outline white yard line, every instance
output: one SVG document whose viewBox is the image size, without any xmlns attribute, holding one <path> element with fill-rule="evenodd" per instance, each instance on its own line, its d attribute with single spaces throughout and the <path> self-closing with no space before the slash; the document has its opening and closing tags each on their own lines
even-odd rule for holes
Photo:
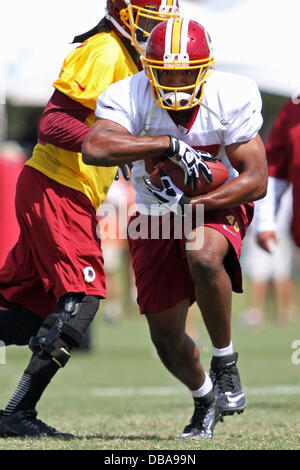
<svg viewBox="0 0 300 470">
<path fill-rule="evenodd" d="M 186 389 L 174 386 L 154 387 L 149 386 L 150 387 L 99 387 L 91 389 L 91 394 L 94 396 L 112 397 L 137 396 L 137 395 L 144 396 L 164 396 L 181 395 L 189 393 Z M 276 384 L 276 385 L 249 387 L 244 387 L 245 394 L 248 396 L 271 395 L 287 395 L 300 394 L 300 384 L 285 384 L 287 385 Z"/>
</svg>

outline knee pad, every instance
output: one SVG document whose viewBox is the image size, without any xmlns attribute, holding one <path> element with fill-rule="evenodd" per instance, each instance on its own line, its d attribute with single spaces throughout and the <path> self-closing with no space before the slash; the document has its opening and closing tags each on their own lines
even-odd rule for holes
<svg viewBox="0 0 300 470">
<path fill-rule="evenodd" d="M 43 323 L 36 336 L 30 338 L 29 346 L 34 352 L 38 349 L 49 354 L 59 367 L 64 367 L 70 357 L 70 352 L 72 349 L 80 346 L 84 338 L 86 332 L 94 317 L 99 307 L 99 298 L 96 296 L 90 296 L 83 293 L 71 293 L 65 295 L 59 299 L 55 312 L 47 317 Z"/>
</svg>

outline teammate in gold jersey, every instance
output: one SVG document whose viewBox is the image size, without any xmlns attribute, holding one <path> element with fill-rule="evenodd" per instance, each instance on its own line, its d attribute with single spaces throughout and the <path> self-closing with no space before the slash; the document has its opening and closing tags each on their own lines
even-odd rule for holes
<svg viewBox="0 0 300 470">
<path fill-rule="evenodd" d="M 63 368 L 69 359 L 72 349 L 80 346 L 85 334 L 99 307 L 99 300 L 105 297 L 105 276 L 100 241 L 97 235 L 96 209 L 102 203 L 117 172 L 117 167 L 88 166 L 82 162 L 81 145 L 91 126 L 96 120 L 95 112 L 97 98 L 110 84 L 137 73 L 140 67 L 139 56 L 144 47 L 151 29 L 159 22 L 178 14 L 178 0 L 107 0 L 106 15 L 95 28 L 73 40 L 81 44 L 66 57 L 59 76 L 54 85 L 55 90 L 42 115 L 39 128 L 39 139 L 32 156 L 26 163 L 19 177 L 16 190 L 16 211 L 20 229 L 19 240 L 8 256 L 0 272 L 0 313 L 0 340 L 6 344 L 29 345 L 33 354 L 15 391 L 4 410 L 0 412 L 0 436 L 72 436 L 58 431 L 37 419 L 36 406 L 42 394 L 59 368 Z"/>
</svg>

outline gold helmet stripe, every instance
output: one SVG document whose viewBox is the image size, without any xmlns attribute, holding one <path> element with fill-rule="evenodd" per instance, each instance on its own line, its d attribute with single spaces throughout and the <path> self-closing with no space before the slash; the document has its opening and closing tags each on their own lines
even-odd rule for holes
<svg viewBox="0 0 300 470">
<path fill-rule="evenodd" d="M 180 54 L 181 42 L 181 38 L 182 22 L 182 18 L 175 18 L 173 22 L 172 36 L 171 45 L 171 53 L 174 54 Z"/>
</svg>

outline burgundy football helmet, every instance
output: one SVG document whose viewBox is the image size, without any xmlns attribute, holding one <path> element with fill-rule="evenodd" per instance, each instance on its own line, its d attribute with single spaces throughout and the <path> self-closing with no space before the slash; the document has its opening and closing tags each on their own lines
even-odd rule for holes
<svg viewBox="0 0 300 470">
<path fill-rule="evenodd" d="M 215 61 L 213 54 L 211 41 L 209 35 L 203 26 L 193 20 L 176 17 L 161 23 L 154 28 L 151 33 L 147 43 L 146 53 L 142 58 L 143 64 L 151 85 L 154 99 L 159 106 L 166 109 L 175 110 L 189 109 L 200 103 L 203 93 L 203 85 L 207 77 L 213 72 Z M 158 75 L 161 70 L 165 72 L 181 70 L 182 71 L 193 71 L 195 78 L 194 82 L 186 86 L 163 86 L 159 81 Z"/>
<path fill-rule="evenodd" d="M 132 44 L 141 54 L 145 52 L 145 48 L 146 42 L 153 28 L 159 23 L 168 19 L 179 15 L 179 0 L 107 0 L 107 4 L 106 9 L 107 13 L 106 17 L 111 23 L 115 31 L 119 34 L 130 39 Z"/>
</svg>

